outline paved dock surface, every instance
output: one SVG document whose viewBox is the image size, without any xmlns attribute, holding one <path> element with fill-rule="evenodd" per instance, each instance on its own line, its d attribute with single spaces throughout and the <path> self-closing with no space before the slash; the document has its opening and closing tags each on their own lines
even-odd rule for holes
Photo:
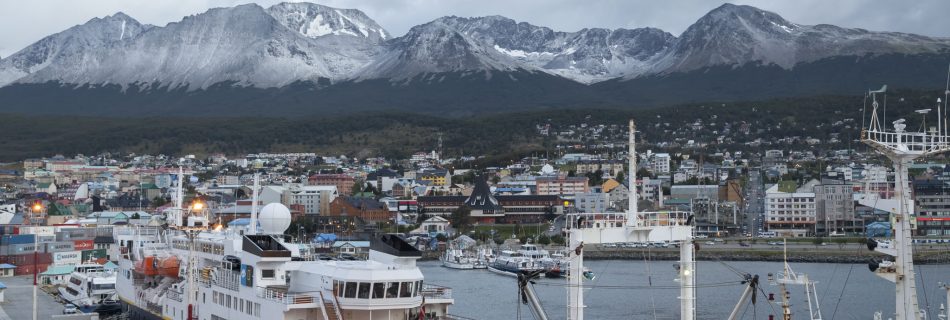
<svg viewBox="0 0 950 320">
<path fill-rule="evenodd" d="M 18 276 L 14 277 L 6 277 L 0 278 L 0 282 L 8 286 L 4 293 L 4 302 L 0 304 L 0 320 L 6 320 L 10 319 L 17 320 L 32 319 L 32 284 L 33 280 L 32 276 Z M 57 315 L 62 314 L 64 306 L 56 301 L 52 296 L 41 290 L 37 290 L 38 312 L 38 319 L 51 319 L 53 315 Z"/>
</svg>

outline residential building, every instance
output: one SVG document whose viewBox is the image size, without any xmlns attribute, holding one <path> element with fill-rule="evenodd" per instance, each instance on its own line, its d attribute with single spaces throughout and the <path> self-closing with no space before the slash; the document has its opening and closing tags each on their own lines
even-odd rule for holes
<svg viewBox="0 0 950 320">
<path fill-rule="evenodd" d="M 338 191 L 336 186 L 308 186 L 297 184 L 288 184 L 281 186 L 263 186 L 260 195 L 260 200 L 262 204 L 281 203 L 289 207 L 295 205 L 299 205 L 303 206 L 303 213 L 307 215 L 314 215 L 328 212 L 330 203 L 339 196 Z"/>
<path fill-rule="evenodd" d="M 857 218 L 855 214 L 853 191 L 852 186 L 841 181 L 833 180 L 824 180 L 822 184 L 814 186 L 816 210 L 816 233 L 820 235 L 827 235 L 835 233 L 860 232 L 864 227 L 863 220 Z"/>
<path fill-rule="evenodd" d="M 610 206 L 610 193 L 582 193 L 580 194 L 576 194 L 574 203 L 576 208 L 581 212 L 592 213 L 605 213 Z"/>
<path fill-rule="evenodd" d="M 584 175 L 595 172 L 599 170 L 611 176 L 615 176 L 624 170 L 624 161 L 618 160 L 588 160 L 584 161 L 577 161 L 575 168 L 576 175 Z"/>
<path fill-rule="evenodd" d="M 539 195 L 571 196 L 580 193 L 589 193 L 588 178 L 586 177 L 569 177 L 565 176 L 549 177 L 536 177 L 537 191 L 538 196 Z"/>
<path fill-rule="evenodd" d="M 335 186 L 340 196 L 347 196 L 351 195 L 355 181 L 354 177 L 344 174 L 314 174 L 308 178 L 309 185 L 316 186 Z"/>
<path fill-rule="evenodd" d="M 917 224 L 916 235 L 925 236 L 945 236 L 950 235 L 950 187 L 946 182 L 934 179 L 923 179 L 913 181 L 913 193 L 916 215 L 916 220 Z"/>
<path fill-rule="evenodd" d="M 653 158 L 651 162 L 652 166 L 653 172 L 657 174 L 666 174 L 671 172 L 670 162 L 671 158 L 669 153 L 658 153 L 653 155 Z"/>
<path fill-rule="evenodd" d="M 330 204 L 327 216 L 355 216 L 359 217 L 368 223 L 383 223 L 391 221 L 392 215 L 385 204 L 372 198 L 354 197 L 336 197 Z"/>
<path fill-rule="evenodd" d="M 768 231 L 773 231 L 781 236 L 790 237 L 803 237 L 814 232 L 816 220 L 816 210 L 814 185 L 796 189 L 793 182 L 783 181 L 778 184 L 773 185 L 766 190 L 765 213 L 765 226 Z"/>
</svg>

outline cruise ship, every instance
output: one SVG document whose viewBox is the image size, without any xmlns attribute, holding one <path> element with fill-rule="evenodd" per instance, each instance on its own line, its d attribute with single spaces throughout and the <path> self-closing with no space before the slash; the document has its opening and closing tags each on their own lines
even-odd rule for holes
<svg viewBox="0 0 950 320">
<path fill-rule="evenodd" d="M 121 247 L 116 288 L 123 310 L 130 319 L 218 320 L 262 319 L 323 319 L 327 320 L 360 319 L 448 319 L 447 307 L 455 302 L 451 296 L 451 289 L 427 284 L 416 262 L 422 253 L 395 235 L 381 235 L 372 240 L 369 259 L 365 261 L 322 261 L 309 245 L 292 243 L 282 234 L 290 224 L 290 211 L 281 204 L 273 203 L 260 209 L 259 227 L 242 230 L 210 228 L 206 209 L 172 209 L 166 213 L 168 227 L 130 227 L 116 232 L 116 241 Z M 253 214 L 250 226 L 257 226 L 257 215 Z"/>
</svg>

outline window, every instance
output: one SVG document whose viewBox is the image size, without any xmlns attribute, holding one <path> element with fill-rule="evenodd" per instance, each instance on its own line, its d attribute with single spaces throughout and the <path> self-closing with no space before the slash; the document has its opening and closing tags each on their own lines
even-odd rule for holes
<svg viewBox="0 0 950 320">
<path fill-rule="evenodd" d="M 242 299 L 241 298 L 238 304 L 239 308 L 239 311 L 242 312 L 244 311 L 244 300 Z"/>
<path fill-rule="evenodd" d="M 399 293 L 400 291 L 399 297 L 402 298 L 406 298 L 411 296 L 412 290 L 412 283 L 410 282 L 402 282 L 401 287 Z"/>
<path fill-rule="evenodd" d="M 373 299 L 379 299 L 384 298 L 385 287 L 385 283 L 373 283 L 372 296 Z"/>
<path fill-rule="evenodd" d="M 363 282 L 359 283 L 358 294 L 357 298 L 364 299 L 369 299 L 370 291 L 370 283 L 361 283 Z"/>
<path fill-rule="evenodd" d="M 262 269 L 261 272 L 261 277 L 264 279 L 273 279 L 275 276 L 275 271 L 272 269 Z"/>
<path fill-rule="evenodd" d="M 356 297 L 357 287 L 357 283 L 355 282 L 346 282 L 346 284 L 344 290 L 344 298 L 354 298 Z"/>
<path fill-rule="evenodd" d="M 399 283 L 397 282 L 387 282 L 386 298 L 394 298 L 398 297 L 398 291 Z"/>
</svg>

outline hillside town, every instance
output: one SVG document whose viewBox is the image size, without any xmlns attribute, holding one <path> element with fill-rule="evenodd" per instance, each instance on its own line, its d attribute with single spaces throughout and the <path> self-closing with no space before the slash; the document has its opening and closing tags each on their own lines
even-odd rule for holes
<svg viewBox="0 0 950 320">
<path fill-rule="evenodd" d="M 559 140 L 568 141 L 580 134 L 602 141 L 599 148 L 568 144 L 559 145 L 553 154 L 526 157 L 503 166 L 471 167 L 477 156 L 443 159 L 441 149 L 417 152 L 407 159 L 363 158 L 319 155 L 315 153 L 261 153 L 232 157 L 217 153 L 206 157 L 104 153 L 94 156 L 78 155 L 28 159 L 0 172 L 2 188 L 0 260 L 16 274 L 39 272 L 54 278 L 72 271 L 56 267 L 97 259 L 104 263 L 117 254 L 112 225 L 161 225 L 163 213 L 175 203 L 179 169 L 182 173 L 183 203 L 208 205 L 217 226 L 246 226 L 253 206 L 251 185 L 256 174 L 261 181 L 257 206 L 280 203 L 290 208 L 294 224 L 286 233 L 305 242 L 323 242 L 329 254 L 366 255 L 369 234 L 399 232 L 412 237 L 423 251 L 467 229 L 471 234 L 480 226 L 552 226 L 567 212 L 624 212 L 630 188 L 624 130 L 602 125 L 576 127 L 553 133 L 548 125 L 538 125 L 539 135 L 565 135 Z M 639 207 L 655 210 L 681 210 L 694 212 L 699 237 L 785 237 L 886 236 L 891 230 L 887 212 L 872 209 L 865 201 L 887 201 L 894 197 L 894 173 L 877 159 L 851 150 L 834 150 L 819 154 L 803 150 L 767 149 L 760 153 L 737 151 L 700 154 L 694 151 L 658 152 L 649 149 L 638 152 L 636 183 Z M 950 230 L 944 223 L 950 215 L 943 207 L 949 200 L 950 166 L 933 163 L 913 164 L 912 194 L 917 204 L 915 236 L 947 236 Z M 480 235 L 500 243 L 501 234 Z M 663 142 L 647 146 L 672 149 Z M 33 257 L 34 242 L 41 254 Z"/>
</svg>

